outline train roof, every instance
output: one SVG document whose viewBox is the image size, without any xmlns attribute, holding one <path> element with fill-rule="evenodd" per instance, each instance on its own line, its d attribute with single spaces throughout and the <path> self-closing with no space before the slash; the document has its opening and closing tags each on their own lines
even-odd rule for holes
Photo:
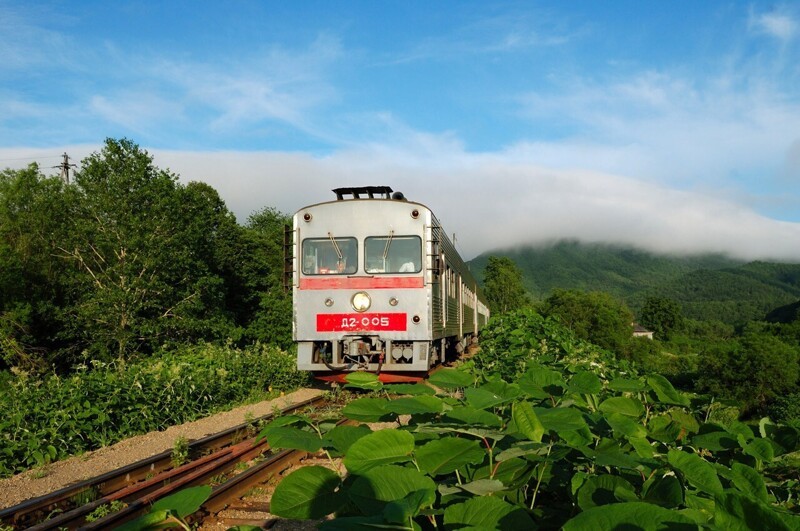
<svg viewBox="0 0 800 531">
<path fill-rule="evenodd" d="M 375 199 L 392 199 L 392 188 L 388 186 L 367 186 L 363 187 L 347 187 L 337 188 L 332 190 L 336 195 L 338 200 L 345 200 L 347 195 L 352 195 L 351 199 L 361 199 L 361 196 L 367 196 L 364 198 Z"/>
</svg>

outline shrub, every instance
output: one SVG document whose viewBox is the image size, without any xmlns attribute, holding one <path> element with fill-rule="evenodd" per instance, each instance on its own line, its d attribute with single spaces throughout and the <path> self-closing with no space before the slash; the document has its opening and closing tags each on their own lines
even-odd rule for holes
<svg viewBox="0 0 800 531">
<path fill-rule="evenodd" d="M 289 390 L 305 383 L 308 376 L 295 370 L 295 357 L 273 348 L 259 345 L 243 350 L 220 346 L 200 345 L 175 352 L 163 353 L 148 360 L 122 365 L 95 363 L 67 377 L 52 375 L 36 382 L 21 375 L 10 386 L 11 391 L 0 396 L 0 475 L 8 475 L 83 451 L 92 450 L 134 435 L 197 419 L 240 403 L 265 397 L 270 386 L 275 390 Z"/>
</svg>

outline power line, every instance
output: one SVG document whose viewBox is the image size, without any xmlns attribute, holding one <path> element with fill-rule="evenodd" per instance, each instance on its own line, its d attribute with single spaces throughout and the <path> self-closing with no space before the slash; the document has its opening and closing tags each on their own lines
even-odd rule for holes
<svg viewBox="0 0 800 531">
<path fill-rule="evenodd" d="M 63 160 L 61 164 L 57 166 L 53 166 L 52 168 L 61 169 L 61 177 L 67 185 L 70 181 L 69 176 L 70 168 L 75 168 L 78 166 L 75 164 L 69 164 L 69 155 L 65 152 L 62 156 Z"/>
</svg>

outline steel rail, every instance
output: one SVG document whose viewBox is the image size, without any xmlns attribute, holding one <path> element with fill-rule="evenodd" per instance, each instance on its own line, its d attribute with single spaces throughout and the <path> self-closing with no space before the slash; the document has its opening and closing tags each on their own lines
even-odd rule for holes
<svg viewBox="0 0 800 531">
<path fill-rule="evenodd" d="M 87 492 L 93 495 L 100 495 L 101 499 L 68 511 L 52 519 L 60 521 L 65 515 L 78 510 L 84 515 L 89 513 L 99 506 L 109 501 L 109 497 L 129 486 L 141 485 L 141 489 L 155 490 L 159 477 L 162 482 L 172 477 L 172 451 L 168 450 L 123 467 L 27 501 L 0 511 L 0 522 L 6 525 L 26 528 L 36 523 L 37 519 L 74 504 L 73 500 Z M 273 418 L 276 413 L 269 413 L 250 422 L 243 423 L 220 432 L 189 443 L 189 455 L 196 455 L 209 451 L 231 449 L 232 442 L 253 427 L 253 423 Z M 314 397 L 282 409 L 279 414 L 286 414 L 325 401 L 320 397 Z M 205 462 L 211 457 L 207 456 L 200 462 Z M 49 529 L 53 527 L 41 527 L 41 529 Z M 85 507 L 91 507 L 87 510 L 80 510 Z"/>
</svg>

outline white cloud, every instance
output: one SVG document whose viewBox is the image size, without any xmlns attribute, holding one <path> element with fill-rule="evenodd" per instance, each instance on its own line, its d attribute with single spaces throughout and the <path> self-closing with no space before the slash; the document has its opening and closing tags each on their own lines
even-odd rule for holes
<svg viewBox="0 0 800 531">
<path fill-rule="evenodd" d="M 798 33 L 798 22 L 790 14 L 774 11 L 775 12 L 756 14 L 751 12 L 748 23 L 748 26 L 754 31 L 767 34 L 785 43 L 791 41 Z"/>
<path fill-rule="evenodd" d="M 550 120 L 580 132 L 580 136 L 547 141 L 519 142 L 515 150 L 536 154 L 541 165 L 562 168 L 587 168 L 659 182 L 671 187 L 684 187 L 694 183 L 711 188 L 725 187 L 732 175 L 752 175 L 759 172 L 762 182 L 766 184 L 778 177 L 780 165 L 792 143 L 799 139 L 800 105 L 796 98 L 777 87 L 750 75 L 719 74 L 701 81 L 675 74 L 651 71 L 629 78 L 603 83 L 580 79 L 563 80 L 564 90 L 558 94 L 529 93 L 521 99 L 523 115 L 533 121 Z"/>
<path fill-rule="evenodd" d="M 253 53 L 225 63 L 214 62 L 202 63 L 181 62 L 171 59 L 154 60 L 155 66 L 143 66 L 138 76 L 152 80 L 155 86 L 169 87 L 173 90 L 176 103 L 208 111 L 210 118 L 206 125 L 210 131 L 234 131 L 238 128 L 267 120 L 274 120 L 314 135 L 320 135 L 310 117 L 310 111 L 335 100 L 337 92 L 327 78 L 327 74 L 342 56 L 341 44 L 337 38 L 322 34 L 305 49 L 291 50 L 275 47 Z"/>
<path fill-rule="evenodd" d="M 467 258 L 494 249 L 571 238 L 589 242 L 609 242 L 636 246 L 656 252 L 690 254 L 706 252 L 719 252 L 746 259 L 800 260 L 800 224 L 774 221 L 738 204 L 708 195 L 678 190 L 614 174 L 570 169 L 555 169 L 539 166 L 514 151 L 478 155 L 465 153 L 445 138 L 440 145 L 450 147 L 444 155 L 415 155 L 405 150 L 380 146 L 342 152 L 320 159 L 303 154 L 269 153 L 197 153 L 156 151 L 156 162 L 181 174 L 184 180 L 202 180 L 214 186 L 242 221 L 251 213 L 269 205 L 290 213 L 305 205 L 334 198 L 330 190 L 342 186 L 389 185 L 433 209 L 449 233 L 456 232 L 460 248 Z"/>
</svg>

